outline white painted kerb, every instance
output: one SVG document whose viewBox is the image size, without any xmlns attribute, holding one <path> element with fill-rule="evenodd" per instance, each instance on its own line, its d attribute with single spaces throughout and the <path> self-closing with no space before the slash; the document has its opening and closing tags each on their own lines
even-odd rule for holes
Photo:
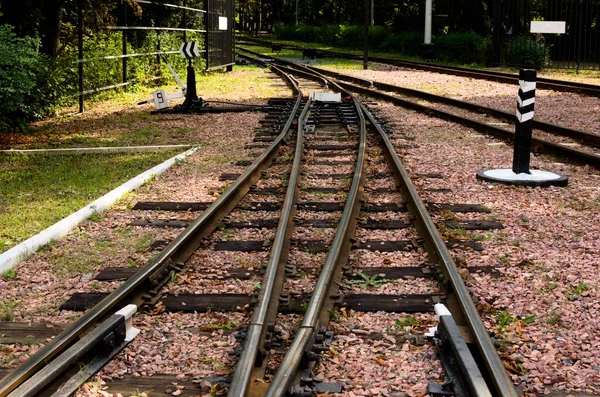
<svg viewBox="0 0 600 397">
<path fill-rule="evenodd" d="M 189 156 L 195 152 L 198 148 L 193 148 L 185 152 L 171 158 L 135 177 L 83 208 L 65 218 L 32 237 L 0 255 L 0 273 L 3 273 L 10 269 L 36 251 L 42 246 L 65 235 L 79 224 L 94 214 L 103 212 L 113 204 L 125 194 L 139 187 L 152 178 L 161 174 L 173 165 L 177 161 Z"/>
</svg>

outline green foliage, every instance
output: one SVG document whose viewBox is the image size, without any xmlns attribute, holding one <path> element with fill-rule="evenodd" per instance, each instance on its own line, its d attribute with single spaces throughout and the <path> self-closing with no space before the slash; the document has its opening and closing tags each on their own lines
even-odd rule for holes
<svg viewBox="0 0 600 397">
<path fill-rule="evenodd" d="M 27 101 L 33 92 L 36 84 L 36 75 L 42 66 L 41 59 L 36 49 L 39 45 L 39 40 L 29 37 L 18 38 L 13 31 L 13 27 L 9 25 L 0 25 L 0 103 L 2 103 L 2 110 L 0 114 L 0 128 L 11 128 L 22 129 L 25 125 L 32 110 L 30 105 Z"/>
<path fill-rule="evenodd" d="M 381 42 L 380 51 L 398 52 L 407 56 L 417 56 L 421 55 L 423 38 L 421 33 L 413 32 L 400 32 L 392 34 L 388 34 L 385 39 Z"/>
<path fill-rule="evenodd" d="M 395 323 L 396 326 L 401 327 L 411 327 L 421 325 L 421 323 L 417 318 L 413 316 L 408 316 L 410 317 L 407 317 L 403 320 L 397 320 Z"/>
<path fill-rule="evenodd" d="M 491 47 L 491 40 L 485 38 L 473 32 L 468 32 L 461 32 L 437 36 L 434 41 L 436 58 L 441 61 L 448 62 L 454 62 L 462 64 L 485 64 L 488 47 Z"/>
<path fill-rule="evenodd" d="M 362 49 L 364 36 L 364 27 L 360 25 L 333 25 L 311 26 L 303 24 L 296 25 L 276 26 L 275 33 L 278 39 L 287 40 L 294 40 L 308 42 L 316 42 L 327 45 L 357 50 Z M 437 58 L 442 61 L 466 64 L 476 63 L 481 64 L 485 63 L 487 55 L 491 50 L 491 40 L 469 31 L 442 35 L 434 39 L 435 49 Z M 382 26 L 369 27 L 369 47 L 371 51 L 390 52 L 396 52 L 406 56 L 421 56 L 423 37 L 422 32 L 392 32 L 389 28 Z"/>
<path fill-rule="evenodd" d="M 500 311 L 496 318 L 498 326 L 498 328 L 502 331 L 506 331 L 509 325 L 515 322 L 516 318 L 512 317 L 508 311 Z"/>
<path fill-rule="evenodd" d="M 14 279 L 14 278 L 16 274 L 14 270 L 13 269 L 9 269 L 3 274 L 3 278 L 6 280 L 10 280 Z"/>
<path fill-rule="evenodd" d="M 16 309 L 21 304 L 20 302 L 10 299 L 6 302 L 2 301 L 0 301 L 0 321 L 12 321 L 14 318 L 14 309 Z"/>
<path fill-rule="evenodd" d="M 532 36 L 519 36 L 514 38 L 505 44 L 505 63 L 509 66 L 534 68 L 539 70 L 549 65 L 550 59 L 549 48 L 542 42 L 537 42 Z"/>
<path fill-rule="evenodd" d="M 570 285 L 567 287 L 567 295 L 569 300 L 571 301 L 575 300 L 580 296 L 586 291 L 589 290 L 589 285 L 585 282 L 579 282 L 577 286 L 575 287 L 574 287 Z"/>
<path fill-rule="evenodd" d="M 378 275 L 374 275 L 370 277 L 364 273 L 360 272 L 357 272 L 357 275 L 362 278 L 358 280 L 349 280 L 345 283 L 352 285 L 358 284 L 362 288 L 378 288 L 381 286 L 391 282 L 392 280 L 387 279 L 383 278 L 382 279 L 378 278 Z"/>
</svg>

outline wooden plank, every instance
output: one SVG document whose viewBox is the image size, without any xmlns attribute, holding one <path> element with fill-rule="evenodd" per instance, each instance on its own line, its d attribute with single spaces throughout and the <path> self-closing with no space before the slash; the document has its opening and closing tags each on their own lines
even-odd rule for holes
<svg viewBox="0 0 600 397">
<path fill-rule="evenodd" d="M 411 240 L 406 240 L 392 241 L 380 240 L 369 240 L 355 244 L 355 248 L 373 251 L 385 252 L 404 251 L 416 248 Z"/>
<path fill-rule="evenodd" d="M 133 209 L 136 210 L 165 211 L 171 211 L 175 212 L 184 211 L 204 211 L 212 202 L 137 202 Z M 236 209 L 251 211 L 277 211 L 281 209 L 281 203 L 261 202 L 250 202 L 252 203 L 238 205 Z"/>
<path fill-rule="evenodd" d="M 212 202 L 137 202 L 133 208 L 133 210 L 174 211 L 202 211 L 206 209 Z"/>
<path fill-rule="evenodd" d="M 467 220 L 465 221 L 445 221 L 444 224 L 447 228 L 456 229 L 461 228 L 467 230 L 482 230 L 505 229 L 502 223 L 497 221 L 477 220 Z"/>
<path fill-rule="evenodd" d="M 313 154 L 313 156 L 321 158 L 325 158 L 340 157 L 354 156 L 355 154 L 356 153 L 336 152 L 318 152 Z M 352 163 L 355 164 L 355 162 Z"/>
<path fill-rule="evenodd" d="M 374 220 L 368 220 L 363 223 L 359 223 L 358 227 L 361 228 L 371 230 L 392 230 L 408 228 L 412 225 L 403 221 L 405 220 L 380 220 L 382 221 Z"/>
<path fill-rule="evenodd" d="M 236 294 L 178 294 L 178 296 L 168 295 L 161 300 L 165 306 L 166 310 L 173 312 L 193 312 L 204 313 L 210 311 L 237 311 L 244 308 L 247 305 L 253 304 L 254 299 L 254 295 Z"/>
<path fill-rule="evenodd" d="M 170 220 L 165 220 L 155 221 L 143 219 L 135 220 L 129 223 L 128 226 L 151 227 L 160 228 L 186 228 L 191 223 L 186 221 Z"/>
<path fill-rule="evenodd" d="M 353 274 L 348 278 L 355 280 L 359 280 L 364 279 L 357 273 L 361 273 L 369 277 L 372 277 L 376 275 L 380 278 L 391 279 L 401 279 L 406 277 L 425 278 L 434 278 L 435 274 L 432 267 L 426 266 L 421 266 L 391 267 L 375 267 L 353 268 Z"/>
<path fill-rule="evenodd" d="M 209 390 L 203 392 L 200 388 L 200 384 L 195 382 L 193 377 L 188 377 L 183 380 L 177 379 L 177 375 L 171 374 L 155 374 L 152 376 L 138 376 L 126 375 L 121 379 L 113 379 L 106 382 L 107 392 L 113 394 L 119 393 L 124 396 L 137 395 L 141 392 L 150 392 L 148 396 L 171 396 L 173 392 L 178 391 L 177 386 L 182 386 L 180 397 L 195 397 L 200 395 L 209 394 Z M 212 384 L 223 383 L 228 382 L 228 379 L 206 378 Z"/>
<path fill-rule="evenodd" d="M 315 160 L 310 163 L 310 164 L 317 165 L 334 166 L 343 165 L 355 165 L 357 161 L 347 160 Z"/>
<path fill-rule="evenodd" d="M 141 268 L 137 267 L 107 267 L 109 268 L 102 269 L 95 277 L 96 280 L 101 281 L 109 281 L 126 280 L 133 276 L 139 272 Z"/>
<path fill-rule="evenodd" d="M 140 269 L 135 267 L 131 268 L 117 267 L 110 267 L 102 270 L 96 275 L 95 279 L 101 281 L 108 281 L 125 280 L 135 275 Z M 241 268 L 232 269 L 222 274 L 218 274 L 223 278 L 233 278 L 245 280 L 259 274 L 259 270 L 249 270 L 243 267 Z M 210 275 L 210 272 L 204 272 L 203 275 Z"/>
<path fill-rule="evenodd" d="M 92 307 L 98 303 L 107 296 L 110 294 L 106 293 L 74 293 L 67 301 L 60 306 L 59 310 L 84 311 Z"/>
<path fill-rule="evenodd" d="M 433 312 L 434 302 L 439 302 L 439 297 L 426 294 L 400 295 L 383 295 L 361 294 L 356 294 L 343 297 L 343 301 L 341 306 L 357 311 L 367 312 L 384 311 L 386 312 L 405 313 Z"/>
<path fill-rule="evenodd" d="M 446 242 L 446 244 L 447 248 L 452 249 L 458 249 L 478 251 L 483 251 L 484 249 L 481 245 L 474 241 L 451 240 L 450 240 Z"/>
<path fill-rule="evenodd" d="M 429 209 L 433 211 L 440 211 L 444 210 L 459 213 L 479 212 L 482 213 L 490 213 L 491 211 L 488 207 L 478 204 L 456 204 L 434 203 L 428 203 Z"/>
<path fill-rule="evenodd" d="M 0 322 L 0 344 L 31 344 L 43 342 L 47 339 L 57 335 L 63 331 L 66 325 L 61 324 L 43 323 L 21 322 L 4 322 Z"/>
<path fill-rule="evenodd" d="M 356 144 L 347 144 L 343 145 L 337 144 L 338 145 L 332 144 L 309 144 L 307 149 L 322 151 L 336 151 L 353 150 L 357 149 L 358 145 Z"/>
<path fill-rule="evenodd" d="M 300 210 L 320 212 L 330 212 L 343 211 L 345 203 L 341 202 L 297 202 L 297 209 Z"/>
<path fill-rule="evenodd" d="M 359 311 L 374 311 L 403 312 L 412 313 L 433 311 L 433 301 L 439 301 L 439 297 L 431 295 L 387 295 L 354 294 L 344 296 L 336 305 Z M 210 311 L 231 311 L 246 310 L 254 305 L 255 299 L 254 295 L 236 294 L 179 294 L 177 295 L 167 295 L 161 299 L 166 309 L 171 312 L 202 313 Z M 309 295 L 303 296 L 294 296 L 280 303 L 279 311 L 283 313 L 302 313 L 310 299 Z M 85 299 L 86 305 L 93 301 L 98 302 L 108 294 L 87 294 L 77 293 L 72 296 L 70 308 L 61 310 L 83 311 L 90 307 L 80 304 Z"/>
</svg>

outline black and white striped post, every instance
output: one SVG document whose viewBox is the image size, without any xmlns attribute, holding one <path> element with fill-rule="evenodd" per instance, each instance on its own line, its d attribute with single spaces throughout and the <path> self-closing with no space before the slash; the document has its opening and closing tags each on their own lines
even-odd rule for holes
<svg viewBox="0 0 600 397">
<path fill-rule="evenodd" d="M 530 156 L 532 132 L 532 121 L 534 114 L 535 95 L 536 83 L 536 71 L 532 69 L 521 69 L 519 76 L 519 89 L 517 101 L 515 137 L 513 163 L 512 169 L 515 174 L 524 173 L 530 173 L 529 164 L 530 166 Z"/>
<path fill-rule="evenodd" d="M 519 89 L 517 101 L 516 120 L 514 145 L 513 162 L 512 169 L 493 169 L 480 171 L 476 175 L 478 179 L 510 185 L 530 186 L 535 187 L 562 186 L 566 186 L 568 182 L 568 177 L 557 173 L 546 171 L 530 169 L 530 155 L 532 140 L 532 121 L 534 116 L 534 112 L 536 81 L 536 71 L 532 69 L 521 69 L 519 75 Z"/>
</svg>

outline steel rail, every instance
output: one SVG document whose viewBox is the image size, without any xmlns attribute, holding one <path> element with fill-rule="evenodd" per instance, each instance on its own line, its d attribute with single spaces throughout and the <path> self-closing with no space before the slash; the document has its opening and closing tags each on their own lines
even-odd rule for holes
<svg viewBox="0 0 600 397">
<path fill-rule="evenodd" d="M 236 367 L 229 389 L 228 396 L 233 397 L 241 397 L 246 395 L 249 387 L 252 374 L 260 351 L 264 345 L 268 322 L 274 320 L 277 313 L 279 296 L 281 292 L 286 263 L 289 255 L 290 239 L 293 228 L 293 220 L 298 190 L 298 186 L 302 164 L 304 141 L 304 126 L 312 101 L 308 99 L 298 119 L 296 144 L 292 168 L 290 172 L 286 194 L 281 211 L 280 219 L 278 224 L 257 302 L 253 315 L 247 329 L 247 334 L 244 343 L 242 353 Z"/>
<path fill-rule="evenodd" d="M 0 397 L 6 396 L 17 387 L 46 365 L 52 365 L 52 360 L 67 349 L 78 338 L 91 329 L 93 325 L 102 321 L 117 305 L 134 301 L 142 303 L 141 295 L 143 291 L 148 289 L 152 277 L 168 275 L 169 266 L 187 260 L 200 245 L 203 239 L 209 235 L 218 225 L 219 221 L 234 208 L 249 190 L 251 184 L 255 183 L 260 177 L 261 172 L 266 168 L 276 154 L 280 145 L 288 134 L 301 101 L 302 96 L 298 95 L 290 117 L 284 126 L 280 134 L 266 150 L 231 185 L 222 195 L 218 198 L 156 257 L 144 268 L 124 283 L 81 317 L 65 330 L 13 371 L 0 380 Z M 294 92 L 298 94 L 299 90 L 292 80 L 288 79 L 289 83 L 294 87 Z"/>
<path fill-rule="evenodd" d="M 373 87 L 385 91 L 399 93 L 445 104 L 473 111 L 483 112 L 492 116 L 512 122 L 515 122 L 515 114 L 465 101 L 433 94 L 426 92 L 390 84 L 373 81 L 354 77 L 312 66 L 305 66 L 308 68 L 316 71 L 321 74 L 335 78 L 344 81 L 348 81 L 369 87 Z M 558 135 L 578 140 L 595 147 L 600 147 L 600 135 L 574 129 L 551 123 L 541 121 L 533 119 L 532 124 L 533 128 Z"/>
<path fill-rule="evenodd" d="M 515 133 L 507 130 L 484 123 L 438 109 L 429 107 L 378 91 L 374 91 L 364 87 L 342 82 L 337 82 L 342 86 L 354 92 L 359 92 L 372 97 L 383 99 L 409 109 L 415 110 L 428 115 L 434 115 L 439 118 L 458 123 L 474 129 L 494 136 L 498 138 L 514 142 Z M 588 164 L 600 169 L 600 155 L 568 147 L 536 137 L 532 137 L 532 144 L 543 149 L 549 153 L 564 157 L 573 162 L 579 163 Z"/>
<path fill-rule="evenodd" d="M 434 72 L 475 78 L 500 82 L 503 83 L 514 83 L 518 81 L 518 75 L 509 73 L 498 72 L 435 64 L 389 58 L 369 56 L 369 61 Z M 537 87 L 541 89 L 549 89 L 564 92 L 574 92 L 594 96 L 600 96 L 600 86 L 591 84 L 582 83 L 538 77 L 537 80 Z M 316 49 L 317 53 L 337 56 L 342 58 L 362 60 L 364 55 L 336 51 Z M 242 39 L 247 41 L 270 46 L 272 42 L 253 38 L 243 37 Z M 301 51 L 307 47 L 287 44 L 282 44 L 282 47 Z"/>
<path fill-rule="evenodd" d="M 308 79 L 319 80 L 323 86 L 328 86 L 329 82 L 324 76 L 319 76 L 309 69 L 305 70 L 301 70 L 296 68 L 292 68 L 289 66 L 284 66 L 280 64 L 279 67 L 289 70 L 293 70 L 294 73 L 302 76 Z M 249 57 L 241 54 L 237 54 L 246 59 L 257 63 L 266 65 L 269 61 Z M 262 56 L 262 54 L 248 49 L 241 48 L 239 49 L 243 51 L 258 56 Z M 295 66 L 296 64 L 292 62 L 284 62 L 289 65 Z M 281 63 L 282 59 L 275 59 Z"/>
<path fill-rule="evenodd" d="M 433 263 L 438 262 L 451 289 L 447 293 L 454 293 L 454 297 L 464 319 L 482 357 L 493 387 L 477 387 L 472 391 L 478 396 L 484 396 L 489 395 L 490 390 L 495 390 L 498 396 L 509 397 L 517 397 L 518 395 L 489 335 L 469 294 L 448 249 L 445 244 L 419 195 L 387 135 L 370 111 L 363 104 L 358 102 L 360 109 L 359 114 L 365 114 L 384 142 L 386 154 L 397 181 L 400 186 L 410 212 L 415 216 L 414 222 L 420 236 L 425 236 L 425 247 Z M 337 82 L 333 81 L 333 85 L 338 86 Z M 317 73 L 318 77 L 322 77 Z"/>
<path fill-rule="evenodd" d="M 492 381 L 493 385 L 489 390 L 495 390 L 497 396 L 508 397 L 517 397 L 518 395 L 510 378 L 482 321 L 469 293 L 447 248 L 435 225 L 401 161 L 394 149 L 392 142 L 371 113 L 361 104 L 362 109 L 378 132 L 381 140 L 383 141 L 387 156 L 390 160 L 410 213 L 415 216 L 414 222 L 420 236 L 426 236 L 425 243 L 426 249 L 432 262 L 440 266 L 461 310 L 465 320 L 478 348 Z"/>
<path fill-rule="evenodd" d="M 366 121 L 361 111 L 357 100 L 353 98 L 360 120 L 360 137 L 355 171 L 342 216 L 325 263 L 321 271 L 299 329 L 281 364 L 279 371 L 275 374 L 265 395 L 267 397 L 275 397 L 284 396 L 289 389 L 300 364 L 303 354 L 307 351 L 316 331 L 318 330 L 322 309 L 328 296 L 328 292 L 331 286 L 335 271 L 341 261 L 348 258 L 342 258 L 342 253 L 349 248 L 351 234 L 353 234 L 352 225 L 360 209 L 364 178 L 365 174 L 364 168 L 366 155 Z"/>
</svg>

